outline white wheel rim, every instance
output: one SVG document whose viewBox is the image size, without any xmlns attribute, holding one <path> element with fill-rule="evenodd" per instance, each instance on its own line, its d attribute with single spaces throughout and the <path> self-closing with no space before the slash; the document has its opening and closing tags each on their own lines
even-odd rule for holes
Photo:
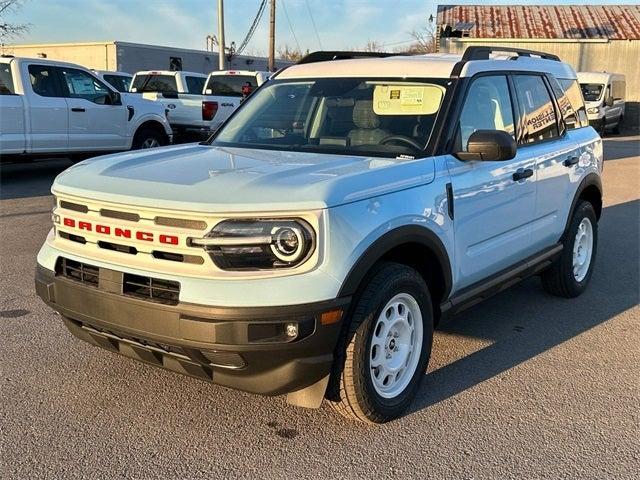
<svg viewBox="0 0 640 480">
<path fill-rule="evenodd" d="M 576 281 L 581 282 L 586 276 L 590 266 L 593 249 L 593 226 L 588 218 L 583 218 L 576 233 L 573 248 L 573 274 Z"/>
<path fill-rule="evenodd" d="M 423 331 L 422 315 L 418 304 L 414 297 L 405 293 L 400 293 L 392 298 L 384 307 L 376 321 L 372 334 L 369 356 L 371 381 L 377 393 L 384 398 L 395 398 L 403 392 L 410 382 L 417 368 L 422 349 Z"/>
<path fill-rule="evenodd" d="M 151 148 L 155 148 L 160 146 L 158 141 L 154 138 L 148 138 L 142 143 L 141 148 L 144 149 Z"/>
</svg>

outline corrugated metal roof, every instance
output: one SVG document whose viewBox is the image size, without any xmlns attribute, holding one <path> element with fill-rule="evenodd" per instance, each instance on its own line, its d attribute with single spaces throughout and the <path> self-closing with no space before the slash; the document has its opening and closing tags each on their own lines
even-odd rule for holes
<svg viewBox="0 0 640 480">
<path fill-rule="evenodd" d="M 464 32 L 464 36 L 480 38 L 589 39 L 606 38 L 614 40 L 640 39 L 640 5 L 574 5 L 552 6 L 528 5 L 481 5 L 438 5 L 437 24 L 442 27 L 443 36 L 447 36 L 446 27 L 455 30 L 456 25 L 473 23 L 473 27 Z"/>
</svg>

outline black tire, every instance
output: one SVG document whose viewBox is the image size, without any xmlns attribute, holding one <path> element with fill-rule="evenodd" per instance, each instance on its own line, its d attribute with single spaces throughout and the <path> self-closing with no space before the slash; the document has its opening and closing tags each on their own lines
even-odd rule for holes
<svg viewBox="0 0 640 480">
<path fill-rule="evenodd" d="M 408 408 L 425 373 L 432 348 L 434 318 L 431 299 L 427 285 L 417 271 L 404 265 L 393 263 L 382 263 L 377 266 L 375 271 L 356 299 L 338 345 L 332 374 L 326 396 L 331 406 L 345 417 L 367 423 L 383 423 L 398 417 Z M 371 342 L 378 319 L 387 303 L 398 294 L 408 294 L 417 302 L 422 318 L 422 337 L 421 348 L 413 375 L 409 378 L 410 370 L 406 372 L 406 379 L 411 378 L 402 391 L 393 398 L 385 398 L 378 393 L 373 383 L 370 362 Z"/>
<path fill-rule="evenodd" d="M 548 270 L 542 273 L 541 277 L 543 287 L 547 292 L 560 297 L 573 298 L 582 294 L 586 289 L 593 272 L 597 250 L 598 237 L 597 222 L 595 211 L 591 203 L 584 201 L 580 201 L 575 208 L 566 237 L 563 242 L 564 247 L 561 255 Z M 573 251 L 579 227 L 583 219 L 588 219 L 591 224 L 593 235 L 592 251 L 586 275 L 579 282 L 574 275 L 573 268 Z"/>
<path fill-rule="evenodd" d="M 140 149 L 151 148 L 144 146 L 151 142 L 157 144 L 157 146 L 162 146 L 166 145 L 166 136 L 158 131 L 152 128 L 141 128 L 135 133 L 132 145 L 132 150 L 136 150 Z"/>
<path fill-rule="evenodd" d="M 621 115 L 618 120 L 618 122 L 614 128 L 613 131 L 613 133 L 617 134 L 621 134 L 621 133 L 623 130 L 623 123 L 624 117 Z"/>
</svg>

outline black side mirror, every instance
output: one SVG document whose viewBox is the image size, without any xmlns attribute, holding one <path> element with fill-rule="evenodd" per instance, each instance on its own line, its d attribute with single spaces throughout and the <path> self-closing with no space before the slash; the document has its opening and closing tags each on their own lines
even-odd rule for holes
<svg viewBox="0 0 640 480">
<path fill-rule="evenodd" d="M 115 91 L 111 91 L 110 94 L 111 105 L 121 105 L 121 97 L 120 93 Z"/>
<path fill-rule="evenodd" d="M 458 159 L 463 160 L 502 161 L 511 159 L 515 157 L 517 151 L 517 147 L 516 143 L 511 135 L 504 131 L 498 130 L 478 130 L 470 135 L 467 145 L 467 151 L 463 152 L 458 152 L 454 154 Z"/>
</svg>

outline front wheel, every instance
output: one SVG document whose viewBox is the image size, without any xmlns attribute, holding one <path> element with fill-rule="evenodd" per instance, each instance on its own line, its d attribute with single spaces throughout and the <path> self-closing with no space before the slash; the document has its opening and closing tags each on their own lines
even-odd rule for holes
<svg viewBox="0 0 640 480">
<path fill-rule="evenodd" d="M 333 373 L 327 395 L 329 402 L 338 412 L 347 417 L 369 423 L 382 423 L 400 416 L 409 406 L 425 373 L 431 350 L 433 335 L 433 311 L 428 288 L 419 273 L 410 267 L 393 263 L 385 263 L 380 265 L 358 298 L 347 328 L 339 345 Z"/>
<path fill-rule="evenodd" d="M 564 248 L 561 255 L 548 270 L 542 273 L 541 277 L 544 289 L 553 295 L 571 298 L 581 295 L 586 289 L 592 274 L 596 255 L 598 234 L 597 226 L 597 218 L 592 204 L 585 201 L 580 201 L 575 208 L 566 237 L 563 243 Z"/>
</svg>

